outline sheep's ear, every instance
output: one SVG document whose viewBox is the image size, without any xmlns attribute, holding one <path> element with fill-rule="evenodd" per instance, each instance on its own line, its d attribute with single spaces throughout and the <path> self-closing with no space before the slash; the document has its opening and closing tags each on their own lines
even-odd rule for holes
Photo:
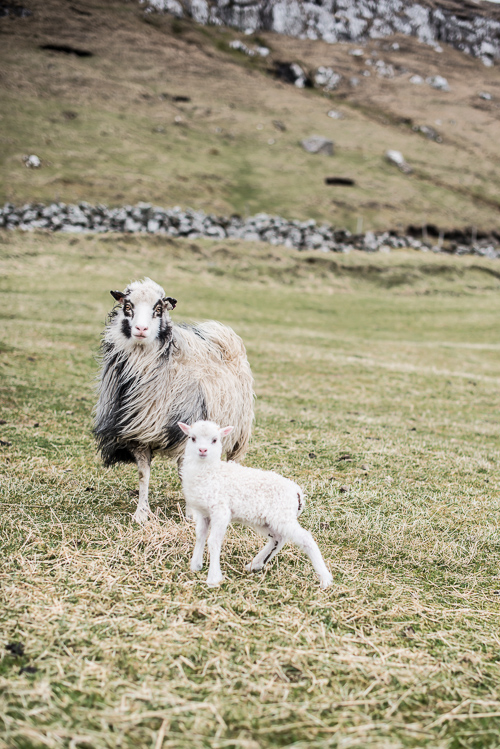
<svg viewBox="0 0 500 749">
<path fill-rule="evenodd" d="M 234 428 L 234 426 L 227 426 L 225 427 L 220 429 L 220 433 L 222 437 L 226 436 L 232 432 Z"/>
<path fill-rule="evenodd" d="M 164 299 L 163 297 L 163 302 L 167 310 L 172 310 L 176 307 L 177 303 L 177 300 L 171 297 L 165 297 Z"/>
<path fill-rule="evenodd" d="M 125 296 L 124 292 L 119 291 L 115 291 L 111 290 L 110 293 L 116 301 L 117 301 L 121 304 L 123 303 Z"/>
<path fill-rule="evenodd" d="M 183 432 L 188 436 L 191 430 L 190 426 L 182 422 L 178 422 L 178 425 Z"/>
</svg>

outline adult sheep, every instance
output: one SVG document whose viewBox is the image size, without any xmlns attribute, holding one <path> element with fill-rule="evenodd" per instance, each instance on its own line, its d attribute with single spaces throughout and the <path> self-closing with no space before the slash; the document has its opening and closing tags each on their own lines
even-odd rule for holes
<svg viewBox="0 0 500 749">
<path fill-rule="evenodd" d="M 144 523 L 149 513 L 148 492 L 152 454 L 157 452 L 180 461 L 184 450 L 185 437 L 177 422 L 191 423 L 203 419 L 236 426 L 224 445 L 228 458 L 239 461 L 247 451 L 253 418 L 253 379 L 242 340 L 228 327 L 214 321 L 191 324 L 175 324 L 168 313 L 176 307 L 176 300 L 166 296 L 164 290 L 149 278 L 131 283 L 124 291 L 110 291 L 117 303 L 110 314 L 104 332 L 101 347 L 101 367 L 98 383 L 98 400 L 95 410 L 94 434 L 103 460 L 107 466 L 121 462 L 136 462 L 139 475 L 139 501 L 132 519 Z"/>
</svg>

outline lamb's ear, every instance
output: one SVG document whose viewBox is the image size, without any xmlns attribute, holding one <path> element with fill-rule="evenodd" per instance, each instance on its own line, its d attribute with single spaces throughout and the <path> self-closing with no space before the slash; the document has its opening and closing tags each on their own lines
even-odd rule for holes
<svg viewBox="0 0 500 749">
<path fill-rule="evenodd" d="M 220 431 L 221 436 L 226 436 L 232 432 L 234 428 L 234 426 L 228 426 L 221 428 Z"/>
<path fill-rule="evenodd" d="M 115 291 L 111 290 L 110 293 L 116 301 L 117 301 L 121 304 L 123 303 L 125 296 L 124 292 L 119 291 Z"/>
<path fill-rule="evenodd" d="M 187 435 L 189 435 L 191 428 L 190 426 L 182 422 L 178 422 L 178 425 L 183 432 Z"/>
<path fill-rule="evenodd" d="M 163 302 L 167 310 L 172 310 L 176 307 L 177 303 L 177 300 L 171 297 L 163 297 Z"/>
</svg>

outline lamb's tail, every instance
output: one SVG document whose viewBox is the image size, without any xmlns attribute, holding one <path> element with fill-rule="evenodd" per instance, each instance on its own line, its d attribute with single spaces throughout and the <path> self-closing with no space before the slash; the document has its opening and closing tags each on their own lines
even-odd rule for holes
<svg viewBox="0 0 500 749">
<path fill-rule="evenodd" d="M 306 499 L 304 494 L 302 490 L 297 491 L 298 508 L 297 517 L 300 516 L 305 506 L 305 501 Z"/>
</svg>

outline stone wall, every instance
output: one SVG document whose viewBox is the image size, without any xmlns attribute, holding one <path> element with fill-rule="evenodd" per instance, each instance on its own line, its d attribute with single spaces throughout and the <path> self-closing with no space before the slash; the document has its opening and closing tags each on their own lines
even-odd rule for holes
<svg viewBox="0 0 500 749">
<path fill-rule="evenodd" d="M 500 259 L 500 233 L 480 234 L 472 230 L 439 231 L 435 226 L 409 227 L 406 234 L 388 231 L 356 234 L 311 220 L 303 221 L 291 220 L 262 213 L 245 219 L 240 216 L 220 217 L 189 209 L 183 210 L 178 207 L 167 209 L 145 203 L 114 208 L 82 202 L 78 204 L 53 203 L 49 205 L 32 203 L 17 207 L 8 202 L 0 210 L 0 229 L 60 231 L 70 233 L 103 233 L 114 232 L 158 234 L 169 237 L 224 239 L 239 239 L 247 241 L 260 241 L 301 250 L 317 250 L 325 252 L 348 252 L 353 249 L 370 252 L 389 252 L 393 249 L 404 248 L 458 254 L 473 254 Z"/>
</svg>

